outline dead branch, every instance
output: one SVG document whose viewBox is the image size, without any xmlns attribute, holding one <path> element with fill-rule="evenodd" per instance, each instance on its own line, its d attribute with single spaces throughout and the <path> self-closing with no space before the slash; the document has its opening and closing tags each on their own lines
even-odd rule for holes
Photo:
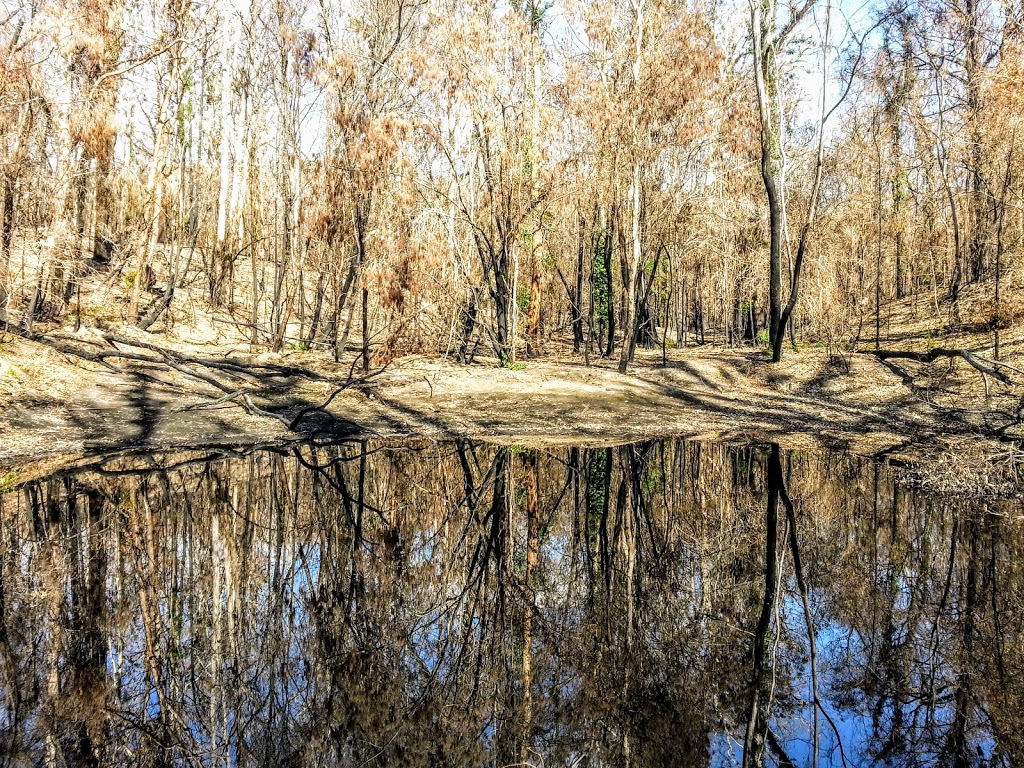
<svg viewBox="0 0 1024 768">
<path fill-rule="evenodd" d="M 899 350 L 865 350 L 863 354 L 870 354 L 882 360 L 905 359 L 925 363 L 931 363 L 941 358 L 950 359 L 960 358 L 984 375 L 991 376 L 998 381 L 1009 386 L 1014 384 L 1013 380 L 1007 375 L 998 369 L 999 367 L 1010 368 L 1004 365 L 987 361 L 969 350 L 952 348 L 944 348 L 938 347 L 924 353 Z"/>
<path fill-rule="evenodd" d="M 275 419 L 279 421 L 291 430 L 291 421 L 288 417 L 281 413 L 264 409 L 256 406 L 249 394 L 243 394 L 240 400 L 243 407 L 252 414 Z"/>
<path fill-rule="evenodd" d="M 227 358 L 219 360 L 194 356 L 175 350 L 171 350 L 144 341 L 132 339 L 108 332 L 103 334 L 103 338 L 109 342 L 154 351 L 164 357 L 171 357 L 181 361 L 238 374 L 253 375 L 258 371 L 265 375 L 280 377 L 295 377 L 318 381 L 337 381 L 334 377 L 325 376 L 307 368 L 269 363 L 264 363 Z"/>
<path fill-rule="evenodd" d="M 174 413 L 202 410 L 213 408 L 223 404 L 236 401 L 241 396 L 246 393 L 246 390 L 240 389 L 208 401 L 182 406 L 172 409 Z"/>
<path fill-rule="evenodd" d="M 141 331 L 147 331 L 150 327 L 154 325 L 164 311 L 168 309 L 175 293 L 176 285 L 176 281 L 173 277 L 159 300 L 157 300 L 146 315 L 140 320 L 137 326 Z"/>
<path fill-rule="evenodd" d="M 102 338 L 109 346 L 94 351 L 62 340 L 52 339 L 45 340 L 55 349 L 67 355 L 102 365 L 113 370 L 119 370 L 110 361 L 114 359 L 170 368 L 191 379 L 200 381 L 223 394 L 203 402 L 177 408 L 175 412 L 198 410 L 230 403 L 240 406 L 253 415 L 280 421 L 289 431 L 296 431 L 303 419 L 317 411 L 323 412 L 341 392 L 351 388 L 359 388 L 386 370 L 387 366 L 359 377 L 354 376 L 354 361 L 344 380 L 326 376 L 304 368 L 230 359 L 215 360 L 193 356 L 180 351 L 168 349 L 149 342 L 127 338 L 110 332 L 102 334 Z M 302 407 L 294 416 L 258 406 L 252 398 L 259 393 L 258 383 L 268 378 L 301 378 L 334 382 L 338 385 L 322 403 Z M 239 380 L 257 383 L 255 387 L 237 386 Z M 228 384 L 215 376 L 215 371 L 230 379 Z"/>
<path fill-rule="evenodd" d="M 295 431 L 298 425 L 303 418 L 314 411 L 325 411 L 326 409 L 335 398 L 339 394 L 349 388 L 349 384 L 346 383 L 332 392 L 323 403 L 306 407 L 300 410 L 291 421 L 286 423 L 290 431 Z"/>
</svg>

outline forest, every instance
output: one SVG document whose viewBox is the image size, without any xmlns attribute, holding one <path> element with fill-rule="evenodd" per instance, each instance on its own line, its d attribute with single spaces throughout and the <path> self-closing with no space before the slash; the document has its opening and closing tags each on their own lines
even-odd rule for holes
<svg viewBox="0 0 1024 768">
<path fill-rule="evenodd" d="M 774 360 L 803 343 L 842 352 L 892 338 L 892 306 L 941 326 L 979 331 L 998 360 L 1001 333 L 1018 321 L 1012 279 L 1024 235 L 1024 163 L 1016 140 L 1024 109 L 1021 5 L 977 0 L 886 0 L 875 3 L 677 0 L 277 0 L 265 3 L 230 0 L 4 0 L 0 10 L 0 322 L 17 333 L 102 324 L 156 332 L 204 321 L 233 332 L 254 350 L 319 350 L 335 357 L 356 352 L 365 370 L 410 353 L 511 366 L 556 347 L 628 368 L 639 346 L 666 349 L 706 343 L 762 346 Z"/>
<path fill-rule="evenodd" d="M 1024 1 L 1009 0 L 0 0 L 0 765 L 105 766 L 666 766 L 1014 766 L 1024 758 L 1024 265 Z"/>
</svg>

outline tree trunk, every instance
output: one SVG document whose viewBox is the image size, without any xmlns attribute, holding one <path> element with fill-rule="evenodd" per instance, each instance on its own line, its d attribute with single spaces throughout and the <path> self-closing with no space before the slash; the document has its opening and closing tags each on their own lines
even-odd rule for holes
<svg viewBox="0 0 1024 768">
<path fill-rule="evenodd" d="M 538 149 L 540 138 L 540 107 L 543 46 L 540 39 L 541 31 L 540 26 L 543 14 L 539 4 L 527 3 L 531 33 L 530 37 L 532 59 L 531 76 L 531 111 L 530 146 L 529 151 L 531 195 L 533 201 L 537 201 L 540 195 Z M 539 210 L 530 247 L 530 289 L 526 328 L 526 356 L 542 353 L 541 322 L 543 298 L 543 273 L 544 243 L 543 212 Z"/>
<path fill-rule="evenodd" d="M 232 23 L 230 19 L 230 9 L 226 3 L 220 18 L 222 40 L 220 55 L 220 101 L 219 110 L 218 183 L 216 241 L 212 262 L 211 289 L 211 302 L 216 306 L 222 306 L 225 300 L 225 282 L 231 281 L 231 246 L 228 239 L 228 230 L 230 218 L 231 166 L 231 151 L 233 127 L 231 121 L 232 74 L 231 67 Z"/>
<path fill-rule="evenodd" d="M 631 198 L 631 257 L 628 269 L 623 274 L 625 301 L 623 340 L 618 367 L 619 372 L 625 373 L 633 357 L 637 339 L 638 291 L 642 254 L 641 231 L 641 169 L 638 161 L 634 164 L 632 184 L 630 188 Z"/>
<path fill-rule="evenodd" d="M 577 251 L 576 271 L 575 276 L 575 301 L 573 321 L 574 352 L 580 353 L 585 346 L 583 304 L 584 272 L 584 239 L 582 220 L 580 224 L 579 241 Z"/>
<path fill-rule="evenodd" d="M 10 268 L 14 223 L 14 182 L 6 173 L 0 173 L 0 322 L 7 322 L 7 308 L 10 295 L 9 290 Z"/>
<path fill-rule="evenodd" d="M 615 339 L 615 324 L 613 265 L 612 257 L 616 232 L 617 208 L 613 206 L 609 215 L 602 249 L 602 259 L 605 278 L 605 310 L 607 333 L 607 338 L 604 355 L 610 358 L 614 351 Z"/>
<path fill-rule="evenodd" d="M 981 85 L 982 65 L 980 55 L 980 22 L 978 0 L 966 0 L 966 57 L 965 66 L 968 121 L 971 147 L 968 156 L 969 197 L 969 221 L 971 228 L 971 239 L 969 244 L 968 265 L 970 280 L 975 283 L 981 279 L 988 267 L 988 233 L 983 201 L 986 195 L 984 172 L 984 138 L 980 119 L 981 103 Z"/>
<path fill-rule="evenodd" d="M 130 323 L 137 323 L 141 316 L 141 299 L 143 292 L 149 288 L 149 280 L 159 241 L 161 219 L 163 207 L 166 144 L 169 140 L 166 126 L 172 93 L 177 91 L 180 53 L 176 46 L 172 53 L 169 79 L 159 96 L 155 124 L 154 148 L 148 173 L 146 190 L 149 203 L 148 234 L 146 247 L 140 250 L 135 266 L 133 283 L 128 313 Z"/>
</svg>

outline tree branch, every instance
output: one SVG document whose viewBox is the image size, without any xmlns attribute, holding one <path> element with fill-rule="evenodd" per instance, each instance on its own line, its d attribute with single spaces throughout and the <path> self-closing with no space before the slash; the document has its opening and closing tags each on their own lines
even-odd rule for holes
<svg viewBox="0 0 1024 768">
<path fill-rule="evenodd" d="M 960 358 L 984 375 L 988 375 L 1006 385 L 1011 385 L 1015 383 L 1009 376 L 997 369 L 1001 367 L 1010 367 L 999 363 L 990 363 L 969 350 L 939 347 L 923 353 L 899 350 L 866 350 L 863 354 L 870 354 L 882 360 L 901 359 L 911 360 L 916 362 L 929 363 L 941 358 L 953 359 Z"/>
</svg>

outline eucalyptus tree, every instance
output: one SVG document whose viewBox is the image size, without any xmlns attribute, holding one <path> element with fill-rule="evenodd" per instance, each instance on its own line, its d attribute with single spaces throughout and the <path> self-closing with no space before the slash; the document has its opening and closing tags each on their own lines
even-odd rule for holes
<svg viewBox="0 0 1024 768">
<path fill-rule="evenodd" d="M 784 131 L 787 123 L 780 91 L 783 75 L 783 60 L 787 46 L 800 24 L 813 10 L 816 0 L 806 0 L 781 12 L 777 0 L 751 0 L 751 33 L 754 79 L 759 119 L 760 169 L 769 212 L 769 338 L 772 362 L 780 362 L 787 328 L 797 302 L 801 271 L 808 248 L 810 231 L 816 215 L 824 155 L 824 123 L 827 118 L 825 102 L 829 40 L 828 35 L 831 7 L 826 12 L 823 42 L 822 86 L 817 124 L 817 143 L 806 213 L 788 283 L 788 298 L 783 300 L 783 251 L 787 228 L 786 194 L 784 172 Z"/>
<path fill-rule="evenodd" d="M 0 152 L 0 322 L 6 322 L 8 301 L 11 293 L 10 265 L 15 224 L 16 189 L 19 179 L 28 169 L 30 142 L 37 116 L 38 85 L 34 81 L 37 76 L 32 67 L 33 33 L 25 30 L 31 19 L 23 9 L 9 20 L 0 38 L 0 49 L 5 53 L 0 60 Z"/>
<path fill-rule="evenodd" d="M 233 219 L 237 214 L 237 201 L 232 192 L 237 195 L 241 182 L 236 173 L 242 161 L 236 139 L 240 128 L 239 123 L 245 120 L 244 109 L 240 120 L 234 119 L 237 112 L 236 81 L 240 80 L 238 66 L 242 21 L 241 15 L 233 0 L 220 0 L 216 6 L 215 29 L 220 38 L 217 53 L 216 68 L 211 78 L 216 81 L 216 90 L 219 101 L 216 120 L 217 128 L 217 185 L 215 239 L 209 264 L 210 300 L 216 307 L 223 304 L 231 284 L 234 261 L 233 249 L 237 246 L 237 226 L 232 227 Z"/>
<path fill-rule="evenodd" d="M 601 291 L 607 312 L 608 344 L 603 352 L 612 354 L 616 321 L 612 308 L 618 298 L 622 331 L 618 365 L 625 372 L 635 353 L 641 305 L 654 276 L 646 274 L 649 259 L 653 264 L 661 250 L 652 233 L 648 205 L 652 195 L 680 193 L 672 173 L 673 153 L 684 152 L 699 140 L 701 110 L 708 106 L 718 77 L 718 51 L 701 5 L 673 0 L 628 0 L 624 2 L 588 2 L 579 9 L 579 23 L 585 33 L 586 47 L 571 64 L 569 85 L 579 93 L 570 106 L 575 118 L 589 131 L 593 148 L 586 156 L 596 199 L 592 223 L 595 264 L 594 272 L 605 284 L 591 287 Z M 618 250 L 621 291 L 615 297 L 611 253 Z"/>
<path fill-rule="evenodd" d="M 465 233 L 476 256 L 476 267 L 469 278 L 471 285 L 463 336 L 470 334 L 477 321 L 476 297 L 480 282 L 486 291 L 493 318 L 486 331 L 500 365 L 515 363 L 519 333 L 519 303 L 522 257 L 536 255 L 531 241 L 540 208 L 551 190 L 550 160 L 546 157 L 543 127 L 531 106 L 530 78 L 534 77 L 531 18 L 511 9 L 502 10 L 488 0 L 468 0 L 464 2 L 439 2 L 434 10 L 436 58 L 432 81 L 433 111 L 424 128 L 433 141 L 438 163 L 445 169 L 429 183 Z"/>
<path fill-rule="evenodd" d="M 56 317 L 65 312 L 84 261 L 97 255 L 97 233 L 106 229 L 105 220 L 109 213 L 107 178 L 111 172 L 117 129 L 116 115 L 121 59 L 124 42 L 121 24 L 126 5 L 119 0 L 67 4 L 42 24 L 59 61 L 54 86 L 61 87 L 60 91 L 51 90 L 45 112 L 57 131 L 57 179 L 51 199 L 51 235 L 53 239 L 47 280 L 40 279 L 32 305 L 34 311 L 47 301 Z M 26 18 L 16 23 L 19 31 Z"/>
<path fill-rule="evenodd" d="M 168 180 L 174 170 L 172 150 L 180 149 L 182 134 L 180 128 L 181 108 L 184 102 L 186 86 L 193 64 L 187 55 L 188 42 L 186 38 L 193 29 L 195 22 L 191 0 L 168 0 L 156 15 L 155 24 L 159 25 L 159 39 L 164 41 L 163 54 L 158 60 L 155 102 L 151 118 L 152 146 L 146 173 L 143 230 L 140 243 L 134 244 L 135 255 L 128 276 L 129 288 L 128 320 L 134 324 L 145 324 L 148 314 L 144 316 L 143 295 L 152 287 L 154 270 L 160 250 L 161 226 L 168 209 Z"/>
<path fill-rule="evenodd" d="M 880 59 L 885 66 L 880 70 L 886 80 L 882 85 L 885 95 L 885 112 L 889 134 L 891 171 L 892 234 L 894 253 L 894 278 L 895 296 L 898 300 L 908 294 L 910 269 L 907 241 L 908 220 L 907 209 L 910 200 L 908 160 L 905 140 L 907 115 L 918 79 L 914 59 L 913 20 L 906 6 L 898 6 L 887 11 L 882 30 L 883 38 Z"/>
<path fill-rule="evenodd" d="M 539 144 L 542 140 L 541 131 L 545 106 L 545 67 L 546 51 L 543 38 L 552 6 L 551 0 L 525 0 L 520 8 L 526 22 L 528 40 L 529 44 L 526 63 L 529 73 L 529 124 L 526 150 L 530 173 L 531 195 L 538 199 L 542 194 L 540 173 L 542 158 Z M 541 318 L 543 302 L 545 247 L 544 207 L 539 207 L 533 225 L 527 230 L 524 245 L 528 252 L 530 283 L 525 334 L 527 355 L 541 351 Z"/>
<path fill-rule="evenodd" d="M 322 0 L 318 16 L 319 33 L 318 68 L 326 87 L 328 108 L 321 187 L 324 199 L 311 201 L 320 235 L 328 241 L 333 262 L 327 269 L 334 274 L 334 298 L 331 326 L 338 335 L 343 311 L 349 311 L 339 342 L 335 336 L 336 355 L 345 347 L 355 307 L 350 295 L 359 282 L 362 362 L 365 371 L 369 366 L 371 287 L 367 267 L 381 201 L 402 174 L 407 155 L 404 150 L 411 127 L 409 113 L 415 108 L 411 94 L 420 71 L 415 43 L 423 24 L 423 4 L 406 0 L 367 0 L 353 8 Z M 349 254 L 334 250 L 340 244 Z M 387 229 L 387 223 L 380 219 L 380 228 Z"/>
</svg>

